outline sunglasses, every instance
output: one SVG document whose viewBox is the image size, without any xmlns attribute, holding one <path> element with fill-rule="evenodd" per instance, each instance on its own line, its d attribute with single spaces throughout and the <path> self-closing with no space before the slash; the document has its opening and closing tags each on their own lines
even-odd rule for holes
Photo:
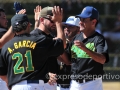
<svg viewBox="0 0 120 90">
<path fill-rule="evenodd" d="M 43 17 L 48 20 L 52 23 L 53 23 L 55 22 L 50 19 L 51 18 Z"/>
</svg>

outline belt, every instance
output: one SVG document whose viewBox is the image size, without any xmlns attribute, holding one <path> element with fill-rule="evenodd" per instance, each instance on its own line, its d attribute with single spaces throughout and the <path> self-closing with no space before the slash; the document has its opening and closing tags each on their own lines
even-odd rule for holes
<svg viewBox="0 0 120 90">
<path fill-rule="evenodd" d="M 39 80 L 27 80 L 27 83 L 34 83 L 39 84 Z"/>
<path fill-rule="evenodd" d="M 78 79 L 74 81 L 77 81 L 79 83 L 85 83 L 86 82 L 96 80 L 94 79 Z"/>
<path fill-rule="evenodd" d="M 69 88 L 71 86 L 68 84 L 59 84 L 57 85 L 63 88 Z"/>
</svg>

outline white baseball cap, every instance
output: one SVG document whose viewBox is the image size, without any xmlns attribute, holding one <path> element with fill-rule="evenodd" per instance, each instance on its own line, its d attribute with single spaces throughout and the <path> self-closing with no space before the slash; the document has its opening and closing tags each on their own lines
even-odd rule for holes
<svg viewBox="0 0 120 90">
<path fill-rule="evenodd" d="M 76 16 L 71 16 L 65 21 L 67 22 L 61 22 L 64 24 L 69 25 L 78 26 L 79 28 L 79 25 L 80 19 L 75 17 Z"/>
</svg>

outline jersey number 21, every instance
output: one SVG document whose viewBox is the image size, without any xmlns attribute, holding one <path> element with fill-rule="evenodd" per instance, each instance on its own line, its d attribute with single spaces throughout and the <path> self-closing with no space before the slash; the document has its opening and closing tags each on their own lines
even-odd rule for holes
<svg viewBox="0 0 120 90">
<path fill-rule="evenodd" d="M 15 65 L 14 66 L 14 74 L 18 74 L 23 73 L 25 72 L 25 69 L 26 69 L 26 73 L 27 72 L 34 71 L 34 68 L 32 63 L 32 59 L 31 50 L 27 50 L 29 51 L 26 51 L 25 56 L 27 64 L 26 68 L 25 68 L 23 67 L 25 66 L 19 66 L 22 64 L 24 56 L 19 52 L 13 54 L 12 59 L 12 60 L 16 60 L 17 58 L 17 61 Z"/>
</svg>

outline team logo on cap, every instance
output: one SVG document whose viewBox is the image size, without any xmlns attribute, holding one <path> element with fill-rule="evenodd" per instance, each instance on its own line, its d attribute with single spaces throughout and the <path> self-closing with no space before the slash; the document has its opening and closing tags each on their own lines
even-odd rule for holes
<svg viewBox="0 0 120 90">
<path fill-rule="evenodd" d="M 68 18 L 67 22 L 68 21 L 74 21 L 74 18 Z"/>
<path fill-rule="evenodd" d="M 15 24 L 18 25 L 20 23 L 16 22 Z"/>
</svg>

